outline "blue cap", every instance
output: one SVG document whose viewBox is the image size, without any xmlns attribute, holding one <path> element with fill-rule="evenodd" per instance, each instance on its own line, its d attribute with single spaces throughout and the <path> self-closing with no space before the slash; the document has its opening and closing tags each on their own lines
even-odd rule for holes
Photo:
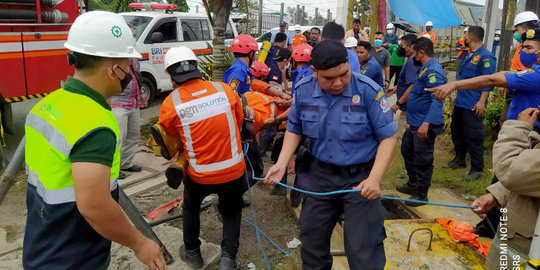
<svg viewBox="0 0 540 270">
<path fill-rule="evenodd" d="M 283 21 L 280 23 L 280 26 L 286 26 L 287 24 L 287 22 Z"/>
</svg>

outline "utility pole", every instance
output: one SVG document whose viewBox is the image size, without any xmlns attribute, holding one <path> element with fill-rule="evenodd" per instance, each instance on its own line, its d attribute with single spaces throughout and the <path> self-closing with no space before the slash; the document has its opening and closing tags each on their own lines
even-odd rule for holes
<svg viewBox="0 0 540 270">
<path fill-rule="evenodd" d="M 312 24 L 317 25 L 318 10 L 318 8 L 315 8 L 315 10 L 314 23 Z"/>
<path fill-rule="evenodd" d="M 493 44 L 495 29 L 496 20 L 498 12 L 499 0 L 488 0 L 486 3 L 485 13 L 486 13 L 484 17 L 486 18 L 484 28 L 485 28 L 484 43 L 486 47 L 491 52 L 493 48 Z"/>
<path fill-rule="evenodd" d="M 280 6 L 280 20 L 279 22 L 280 24 L 283 20 L 284 16 L 284 3 L 282 2 Z"/>
<path fill-rule="evenodd" d="M 327 11 L 327 23 L 331 21 L 331 13 L 329 8 Z"/>
<path fill-rule="evenodd" d="M 258 21 L 258 36 L 261 36 L 262 34 L 262 27 L 263 11 L 262 13 L 263 7 L 263 0 L 259 0 L 259 4 Z"/>
<path fill-rule="evenodd" d="M 304 18 L 306 17 L 305 10 L 305 6 L 302 6 L 302 10 L 301 23 L 299 24 L 304 25 L 305 25 L 305 23 Z"/>
<path fill-rule="evenodd" d="M 300 5 L 298 5 L 297 4 L 296 9 L 295 24 L 298 24 L 298 22 L 300 19 L 299 20 L 300 16 L 299 18 L 300 14 Z"/>
<path fill-rule="evenodd" d="M 499 53 L 497 70 L 500 71 L 508 70 L 510 65 L 510 47 L 512 43 L 513 35 L 513 23 L 515 15 L 517 5 L 516 0 L 508 0 L 503 2 L 503 8 L 501 30 L 500 53 Z"/>
<path fill-rule="evenodd" d="M 196 13 L 199 13 L 199 5 L 196 5 Z"/>
</svg>

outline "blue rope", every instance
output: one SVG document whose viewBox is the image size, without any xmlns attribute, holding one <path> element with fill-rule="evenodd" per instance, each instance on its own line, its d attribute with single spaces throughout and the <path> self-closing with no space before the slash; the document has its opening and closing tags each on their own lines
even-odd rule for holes
<svg viewBox="0 0 540 270">
<path fill-rule="evenodd" d="M 264 231 L 260 230 L 260 232 L 275 248 L 282 252 L 285 256 L 290 257 L 292 257 L 292 254 L 288 252 L 275 243 Z M 242 217 L 242 221 L 243 221 L 254 228 L 257 226 L 250 221 Z"/>
</svg>

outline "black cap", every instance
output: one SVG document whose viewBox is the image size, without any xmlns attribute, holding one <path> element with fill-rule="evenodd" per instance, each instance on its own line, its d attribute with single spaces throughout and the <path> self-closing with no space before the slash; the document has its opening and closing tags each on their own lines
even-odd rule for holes
<svg viewBox="0 0 540 270">
<path fill-rule="evenodd" d="M 523 40 L 521 41 L 530 40 L 540 41 L 540 28 L 535 28 L 537 29 L 530 29 L 523 33 L 521 39 Z"/>
<path fill-rule="evenodd" d="M 288 59 L 290 58 L 292 54 L 290 50 L 286 48 L 284 48 L 278 47 L 278 52 L 277 50 L 275 57 L 274 55 L 273 60 L 278 61 L 285 60 L 283 59 Z"/>
<path fill-rule="evenodd" d="M 198 79 L 202 78 L 202 76 L 199 70 L 198 70 L 196 61 L 192 61 L 188 62 L 186 60 L 186 62 L 174 64 L 167 69 L 168 72 L 177 84 L 181 84 L 189 80 L 194 79 Z"/>
<path fill-rule="evenodd" d="M 286 26 L 287 24 L 287 22 L 283 21 L 281 21 L 280 26 Z"/>
<path fill-rule="evenodd" d="M 330 40 L 326 40 L 318 43 L 315 47 L 312 52 L 312 64 L 316 69 L 321 70 L 325 70 L 333 68 L 343 63 L 348 62 L 348 55 L 347 50 L 342 43 L 335 41 Z"/>
</svg>

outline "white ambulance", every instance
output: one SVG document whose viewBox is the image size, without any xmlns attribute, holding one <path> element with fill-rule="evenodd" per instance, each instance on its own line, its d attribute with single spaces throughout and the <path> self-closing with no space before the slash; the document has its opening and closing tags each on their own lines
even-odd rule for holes
<svg viewBox="0 0 540 270">
<path fill-rule="evenodd" d="M 165 54 L 171 47 L 180 46 L 186 46 L 192 49 L 199 56 L 212 54 L 212 50 L 207 48 L 212 44 L 213 36 L 213 31 L 209 20 L 205 13 L 192 13 L 174 12 L 169 9 L 175 8 L 174 5 L 165 4 L 145 3 L 131 3 L 130 7 L 146 10 L 121 13 L 127 23 L 133 26 L 136 31 L 136 50 L 142 54 L 143 58 L 139 60 L 140 64 L 141 78 L 141 87 L 146 93 L 150 104 L 153 100 L 155 95 L 163 91 L 169 91 L 173 89 L 169 76 L 164 71 L 163 59 Z M 230 19 L 225 32 L 226 44 L 230 42 L 237 34 L 236 28 Z"/>
</svg>

